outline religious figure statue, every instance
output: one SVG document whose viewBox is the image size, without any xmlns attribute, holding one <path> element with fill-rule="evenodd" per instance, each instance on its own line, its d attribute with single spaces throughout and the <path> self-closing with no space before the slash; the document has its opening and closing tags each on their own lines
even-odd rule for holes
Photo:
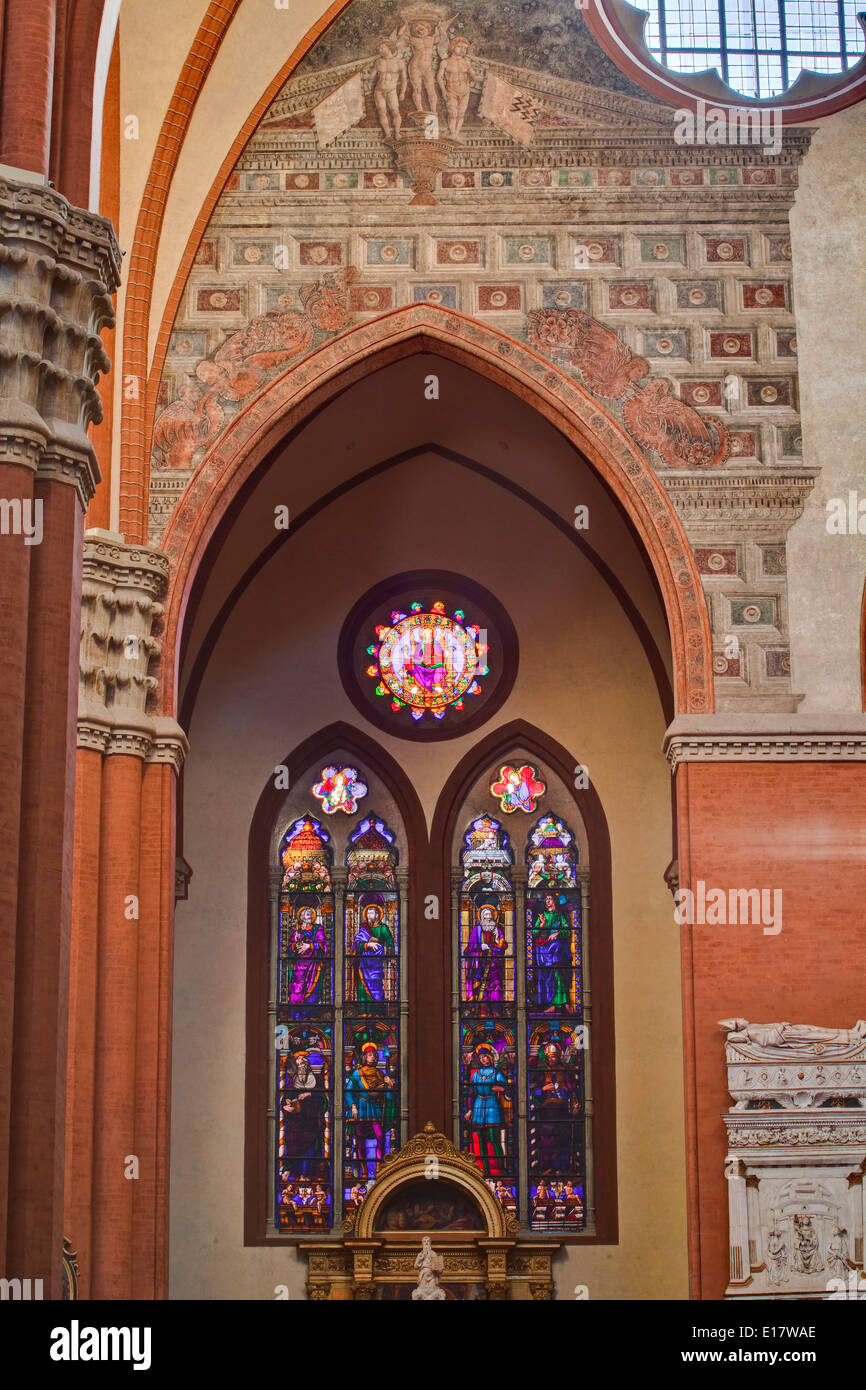
<svg viewBox="0 0 866 1390">
<path fill-rule="evenodd" d="M 361 1062 L 356 1065 L 350 1076 L 346 1091 L 346 1099 L 350 1109 L 349 1124 L 354 1131 L 356 1151 L 367 1183 L 372 1183 L 376 1177 L 378 1166 L 389 1151 L 389 1136 L 392 1123 L 393 1098 L 388 1094 L 393 1086 L 393 1080 L 378 1066 L 378 1049 L 375 1043 L 367 1042 L 361 1049 Z"/>
<path fill-rule="evenodd" d="M 571 963 L 571 928 L 567 917 L 560 906 L 563 900 L 551 892 L 544 896 L 544 908 L 536 915 L 533 925 L 533 948 L 535 960 L 535 987 L 538 1006 L 546 1013 L 551 1013 L 569 1004 L 569 978 Z"/>
<path fill-rule="evenodd" d="M 866 1021 L 859 1019 L 851 1029 L 840 1028 L 836 1029 L 810 1025 L 779 1022 L 764 1024 L 751 1024 L 746 1019 L 735 1018 L 721 1021 L 719 1025 L 728 1030 L 728 1043 L 745 1043 L 761 1049 L 783 1048 L 829 1055 L 838 1055 L 863 1046 L 866 1041 Z"/>
<path fill-rule="evenodd" d="M 767 1250 L 767 1268 L 770 1281 L 774 1283 L 781 1283 L 786 1281 L 788 1276 L 788 1253 L 783 1231 L 774 1225 L 768 1237 Z"/>
<path fill-rule="evenodd" d="M 792 1265 L 795 1270 L 801 1273 L 808 1274 L 818 1273 L 824 1268 L 817 1234 L 811 1215 L 794 1215 L 794 1230 L 795 1242 Z"/>
<path fill-rule="evenodd" d="M 470 1149 L 485 1177 L 497 1177 L 501 1175 L 504 1153 L 505 1120 L 504 1099 L 508 1081 L 501 1068 L 494 1048 L 483 1042 L 476 1047 L 470 1067 L 469 1082 L 470 1109 L 465 1113 L 465 1119 L 470 1122 Z"/>
<path fill-rule="evenodd" d="M 412 1300 L 429 1301 L 444 1300 L 446 1296 L 439 1283 L 440 1276 L 444 1268 L 444 1259 L 433 1250 L 430 1236 L 424 1235 L 422 1239 L 422 1246 L 413 1266 L 419 1271 L 417 1285 L 412 1294 Z"/>
<path fill-rule="evenodd" d="M 470 44 L 465 37 L 456 37 L 450 43 L 449 54 L 440 64 L 437 76 L 437 81 L 444 98 L 450 135 L 455 139 L 459 136 L 466 114 L 470 92 L 470 79 L 482 80 L 483 74 L 474 68 L 468 56 Z"/>
<path fill-rule="evenodd" d="M 837 1226 L 828 1244 L 827 1251 L 827 1267 L 831 1274 L 838 1278 L 847 1278 L 849 1266 L 846 1229 Z"/>
<path fill-rule="evenodd" d="M 376 79 L 373 91 L 373 97 L 382 130 L 388 139 L 397 138 L 400 133 L 402 122 L 399 103 L 406 95 L 407 85 L 407 68 L 404 59 L 399 55 L 397 43 L 392 39 L 383 39 L 379 45 L 379 56 L 374 65 Z"/>
<path fill-rule="evenodd" d="M 323 924 L 314 905 L 303 904 L 298 909 L 287 945 L 288 954 L 294 958 L 289 965 L 290 1004 L 320 1003 L 323 980 L 322 962 L 315 958 L 327 955 L 327 945 Z"/>
<path fill-rule="evenodd" d="M 497 908 L 486 903 L 478 909 L 477 919 L 464 950 L 466 961 L 466 984 L 469 997 L 473 1002 L 488 1001 L 501 1002 L 505 996 L 505 958 L 507 950 L 507 941 L 503 931 L 497 920 Z"/>
<path fill-rule="evenodd" d="M 396 951 L 392 934 L 384 918 L 384 907 L 379 901 L 367 901 L 363 908 L 361 925 L 355 935 L 351 949 L 356 959 L 356 999 L 361 1002 L 382 1002 L 391 995 L 390 981 L 386 982 L 386 966 Z"/>
</svg>

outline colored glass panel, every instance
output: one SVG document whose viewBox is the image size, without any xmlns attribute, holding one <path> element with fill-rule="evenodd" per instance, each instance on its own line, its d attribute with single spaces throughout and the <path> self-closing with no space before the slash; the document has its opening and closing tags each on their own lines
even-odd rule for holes
<svg viewBox="0 0 866 1390">
<path fill-rule="evenodd" d="M 358 809 L 358 801 L 367 794 L 367 786 L 359 779 L 357 770 L 350 767 L 339 769 L 334 766 L 328 766 L 322 770 L 320 781 L 313 786 L 312 791 L 314 796 L 321 801 L 323 811 L 327 814 L 334 814 L 339 811 L 353 815 Z"/>
<path fill-rule="evenodd" d="M 376 626 L 376 641 L 366 649 L 374 659 L 367 668 L 367 674 L 377 680 L 376 694 L 390 697 L 393 710 L 408 708 L 412 719 L 420 719 L 427 713 L 440 720 L 449 707 L 462 711 L 467 697 L 479 694 L 481 689 L 477 677 L 487 674 L 486 647 L 481 641 L 481 631 L 476 625 L 468 624 L 462 609 L 447 615 L 443 602 L 436 602 L 427 610 L 419 603 L 412 604 L 408 613 L 393 611 L 390 624 Z"/>
<path fill-rule="evenodd" d="M 394 835 L 383 820 L 372 815 L 365 818 L 351 834 L 346 856 L 347 882 L 344 929 L 345 968 L 344 987 L 344 1122 L 343 1197 L 346 1214 L 352 1213 L 375 1180 L 380 1164 L 400 1143 L 400 906 L 396 883 L 397 850 Z"/>
<path fill-rule="evenodd" d="M 507 815 L 519 810 L 529 813 L 536 811 L 538 799 L 544 794 L 546 787 L 544 782 L 540 780 L 535 769 L 530 764 L 517 767 L 507 764 L 500 767 L 498 776 L 490 786 L 491 795 L 499 799 L 501 810 Z"/>
<path fill-rule="evenodd" d="M 573 833 L 558 817 L 544 815 L 529 836 L 527 850 L 529 890 L 525 902 L 524 942 L 526 982 L 527 1167 L 530 1228 L 538 1232 L 580 1231 L 586 1225 L 586 1178 L 585 1067 L 588 1039 L 583 1017 L 582 907 L 577 880 L 577 850 Z"/>
<path fill-rule="evenodd" d="M 332 856 L 327 833 L 311 815 L 299 817 L 284 837 L 280 851 L 282 878 L 279 899 L 276 1050 L 277 1054 L 276 1136 L 277 1158 L 275 1225 L 278 1231 L 296 1234 L 327 1230 L 332 1227 L 333 1091 L 332 1083 L 334 911 L 330 872 Z"/>
</svg>

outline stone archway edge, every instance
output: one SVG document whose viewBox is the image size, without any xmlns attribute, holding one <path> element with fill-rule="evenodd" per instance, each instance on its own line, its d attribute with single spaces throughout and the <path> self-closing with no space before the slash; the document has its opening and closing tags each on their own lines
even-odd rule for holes
<svg viewBox="0 0 866 1390">
<path fill-rule="evenodd" d="M 345 332 L 266 384 L 239 412 L 204 457 L 173 514 L 164 542 L 172 576 L 167 600 L 160 692 L 161 711 L 171 714 L 176 696 L 177 660 L 180 631 L 192 580 L 210 541 L 233 498 L 270 449 L 333 391 L 399 357 L 424 351 L 429 343 L 445 356 L 464 363 L 512 391 L 551 421 L 586 457 L 619 500 L 637 528 L 659 582 L 669 623 L 674 663 L 674 694 L 678 712 L 697 714 L 713 710 L 711 639 L 708 615 L 695 561 L 680 522 L 658 477 L 616 420 L 566 372 L 522 343 L 457 312 L 423 303 L 405 306 Z"/>
</svg>

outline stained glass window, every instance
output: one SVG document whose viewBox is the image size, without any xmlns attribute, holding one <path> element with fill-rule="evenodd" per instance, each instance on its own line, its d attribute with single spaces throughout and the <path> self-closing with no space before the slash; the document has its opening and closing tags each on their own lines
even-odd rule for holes
<svg viewBox="0 0 866 1390">
<path fill-rule="evenodd" d="M 334 867 L 334 851 L 328 831 L 309 812 L 292 823 L 280 846 L 280 885 L 278 906 L 275 1230 L 292 1236 L 331 1230 L 367 1193 L 384 1158 L 403 1143 L 401 1059 L 401 951 L 402 919 L 396 836 L 383 819 L 370 813 L 349 829 L 343 868 Z M 335 1088 L 342 1086 L 342 1106 L 335 1105 Z"/>
<path fill-rule="evenodd" d="M 472 1153 L 490 1185 L 505 1205 L 516 1210 L 518 1194 L 515 1015 L 514 895 L 511 878 L 513 857 L 508 835 L 494 818 L 485 815 L 473 820 L 464 838 L 459 918 L 459 1001 L 460 1107 L 463 1147 Z"/>
<path fill-rule="evenodd" d="M 384 1158 L 400 1145 L 400 1066 L 399 1027 L 400 977 L 400 907 L 396 881 L 397 852 L 394 835 L 382 820 L 371 816 L 364 819 L 350 835 L 347 863 L 348 873 L 345 912 L 344 1109 L 345 1119 L 344 1156 L 344 1200 L 346 1213 L 351 1212 L 367 1193 Z"/>
<path fill-rule="evenodd" d="M 544 782 L 539 779 L 536 770 L 530 765 L 525 764 L 519 767 L 506 764 L 500 767 L 498 775 L 490 787 L 491 795 L 498 798 L 502 813 L 510 814 L 519 810 L 529 813 L 536 811 L 538 799 L 544 794 L 546 788 Z"/>
<path fill-rule="evenodd" d="M 584 1101 L 584 1062 L 588 1040 L 583 1018 L 582 908 L 574 836 L 561 819 L 546 814 L 532 831 L 527 844 L 528 884 L 525 907 L 526 1026 L 528 1110 L 528 1173 L 530 1226 L 537 1231 L 577 1231 L 585 1226 L 586 1184 Z"/>
<path fill-rule="evenodd" d="M 328 836 L 318 821 L 308 815 L 297 820 L 286 834 L 281 847 L 282 880 L 279 898 L 279 948 L 277 994 L 277 1158 L 276 1229 L 285 1233 L 330 1229 L 332 1223 L 333 1089 L 333 1016 L 334 902 L 331 884 L 332 853 Z"/>
<path fill-rule="evenodd" d="M 333 765 L 323 768 L 320 780 L 312 786 L 313 795 L 321 802 L 323 811 L 327 814 L 336 814 L 339 810 L 350 815 L 357 811 L 359 802 L 367 793 L 367 785 L 360 780 L 356 769 L 348 767 L 339 769 Z"/>
<path fill-rule="evenodd" d="M 468 698 L 481 693 L 479 678 L 487 674 L 486 649 L 479 626 L 467 623 L 464 611 L 457 608 L 450 616 L 440 600 L 425 608 L 419 601 L 410 605 L 408 612 L 396 610 L 391 614 L 391 624 L 379 624 L 375 629 L 376 641 L 367 646 L 367 654 L 374 659 L 367 668 L 367 675 L 376 681 L 375 694 L 389 699 L 394 712 L 406 708 L 413 720 L 421 720 L 426 714 L 441 720 L 449 707 L 462 711 Z"/>
<path fill-rule="evenodd" d="M 460 885 L 456 905 L 459 999 L 457 1022 L 461 1146 L 473 1154 L 491 1189 L 522 1224 L 539 1233 L 577 1233 L 587 1228 L 586 1106 L 588 1029 L 584 1019 L 583 894 L 575 835 L 563 819 L 548 812 L 520 833 L 516 849 L 500 822 L 487 813 L 474 818 L 462 837 Z M 507 763 L 498 769 L 499 783 L 506 782 Z M 492 794 L 499 794 L 495 778 L 488 783 Z"/>
</svg>

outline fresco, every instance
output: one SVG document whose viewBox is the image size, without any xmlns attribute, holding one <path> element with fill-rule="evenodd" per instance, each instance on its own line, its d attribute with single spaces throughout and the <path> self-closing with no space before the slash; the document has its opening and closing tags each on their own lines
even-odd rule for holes
<svg viewBox="0 0 866 1390">
<path fill-rule="evenodd" d="M 230 421 L 274 379 L 347 330 L 406 305 L 421 302 L 457 312 L 529 346 L 568 373 L 603 404 L 665 481 L 695 550 L 711 603 L 718 699 L 757 696 L 763 709 L 791 708 L 784 560 L 786 535 L 812 482 L 802 467 L 788 217 L 809 132 L 786 130 L 782 148 L 678 144 L 676 114 L 621 75 L 596 45 L 574 5 L 384 5 L 357 0 L 315 45 L 267 111 L 225 186 L 199 248 L 177 315 L 158 392 L 151 472 L 150 541 L 159 546 L 179 497 Z M 698 474 L 723 478 L 711 493 L 695 489 Z"/>
</svg>

